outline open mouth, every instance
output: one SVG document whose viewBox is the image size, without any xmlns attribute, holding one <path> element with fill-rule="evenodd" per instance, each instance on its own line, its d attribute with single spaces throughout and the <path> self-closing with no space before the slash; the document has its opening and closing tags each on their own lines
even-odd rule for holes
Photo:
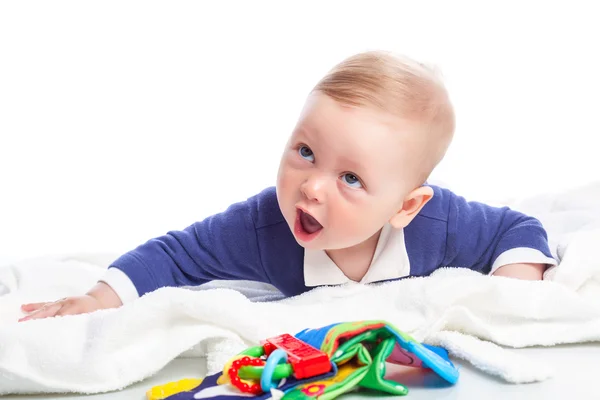
<svg viewBox="0 0 600 400">
<path fill-rule="evenodd" d="M 313 240 L 321 231 L 323 227 L 314 217 L 301 209 L 297 209 L 296 221 L 294 230 L 297 238 L 302 241 L 307 242 Z"/>
</svg>

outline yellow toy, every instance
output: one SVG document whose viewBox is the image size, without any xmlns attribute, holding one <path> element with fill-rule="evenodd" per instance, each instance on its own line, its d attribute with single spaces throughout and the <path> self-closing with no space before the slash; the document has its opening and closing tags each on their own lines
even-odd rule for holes
<svg viewBox="0 0 600 400">
<path fill-rule="evenodd" d="M 149 400 L 162 400 L 168 397 L 178 393 L 191 390 L 197 387 L 202 381 L 202 379 L 195 379 L 187 378 L 181 380 L 154 387 L 146 392 L 147 398 Z"/>
</svg>

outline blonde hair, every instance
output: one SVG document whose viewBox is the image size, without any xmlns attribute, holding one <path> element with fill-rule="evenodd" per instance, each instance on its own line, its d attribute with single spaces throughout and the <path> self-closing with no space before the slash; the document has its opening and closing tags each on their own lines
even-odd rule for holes
<svg viewBox="0 0 600 400">
<path fill-rule="evenodd" d="M 407 57 L 396 56 L 384 51 L 370 51 L 357 54 L 345 59 L 328 72 L 317 84 L 313 90 L 324 94 L 344 105 L 373 107 L 407 121 L 415 122 L 423 127 L 424 141 L 427 145 L 420 158 L 419 179 L 425 181 L 437 164 L 442 160 L 453 137 L 455 126 L 454 111 L 445 87 L 436 71 Z"/>
</svg>

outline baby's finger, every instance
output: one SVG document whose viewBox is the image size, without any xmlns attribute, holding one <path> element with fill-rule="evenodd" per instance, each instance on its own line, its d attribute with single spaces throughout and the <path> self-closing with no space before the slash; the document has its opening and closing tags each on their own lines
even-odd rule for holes
<svg viewBox="0 0 600 400">
<path fill-rule="evenodd" d="M 49 303 L 39 309 L 31 314 L 25 317 L 21 318 L 18 322 L 22 322 L 34 319 L 40 319 L 55 316 L 57 312 L 62 308 L 62 302 L 56 302 L 54 303 Z"/>
<path fill-rule="evenodd" d="M 39 303 L 33 303 L 23 304 L 21 307 L 22 310 L 26 312 L 31 312 L 39 309 L 43 307 L 47 304 L 51 304 L 47 302 L 41 302 Z"/>
<path fill-rule="evenodd" d="M 86 312 L 85 305 L 80 302 L 72 301 L 73 302 L 66 301 L 63 305 L 58 311 L 55 315 L 58 316 L 73 315 L 80 314 Z"/>
</svg>

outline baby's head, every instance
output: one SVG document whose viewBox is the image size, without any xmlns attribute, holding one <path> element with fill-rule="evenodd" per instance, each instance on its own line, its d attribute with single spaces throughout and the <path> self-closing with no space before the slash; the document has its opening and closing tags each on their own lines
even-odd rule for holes
<svg viewBox="0 0 600 400">
<path fill-rule="evenodd" d="M 433 71 L 414 61 L 381 52 L 367 52 L 350 57 L 334 67 L 312 90 L 282 156 L 277 181 L 277 196 L 282 213 L 299 243 L 306 248 L 331 250 L 352 247 L 372 238 L 387 222 L 398 228 L 406 227 L 432 196 L 432 189 L 423 185 L 435 166 L 442 160 L 451 141 L 454 130 L 454 112 L 445 88 Z"/>
</svg>

